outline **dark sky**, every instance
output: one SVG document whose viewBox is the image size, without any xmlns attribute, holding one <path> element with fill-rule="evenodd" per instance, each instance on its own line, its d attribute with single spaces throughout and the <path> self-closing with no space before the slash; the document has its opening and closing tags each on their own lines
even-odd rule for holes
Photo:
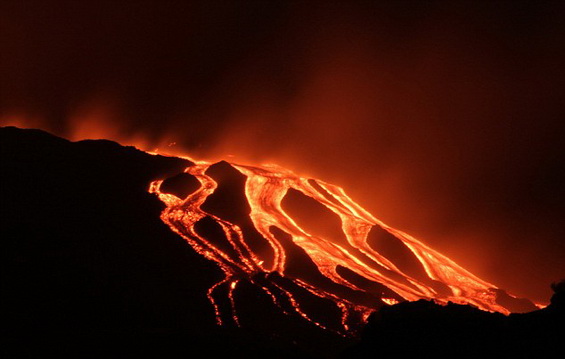
<svg viewBox="0 0 565 359">
<path fill-rule="evenodd" d="M 519 295 L 546 302 L 550 294 L 549 284 L 565 276 L 565 7 L 563 1 L 467 1 L 313 2 L 241 1 L 0 1 L 0 123 L 22 123 L 71 137 L 87 136 L 93 123 L 104 123 L 103 133 L 117 140 L 139 136 L 152 143 L 177 141 L 176 148 L 201 157 L 234 156 L 241 161 L 271 161 L 343 186 L 353 197 L 383 221 L 419 237 L 481 277 Z"/>
</svg>

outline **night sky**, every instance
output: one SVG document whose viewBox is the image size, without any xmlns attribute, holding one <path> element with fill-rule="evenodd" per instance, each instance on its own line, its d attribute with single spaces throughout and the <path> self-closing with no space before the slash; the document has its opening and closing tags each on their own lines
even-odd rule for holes
<svg viewBox="0 0 565 359">
<path fill-rule="evenodd" d="M 87 136 L 96 125 L 104 136 L 121 141 L 142 137 L 150 146 L 176 141 L 175 149 L 204 159 L 233 155 L 234 161 L 274 162 L 339 185 L 378 218 L 421 239 L 481 277 L 513 293 L 547 303 L 551 292 L 549 285 L 565 276 L 565 3 L 538 1 L 477 2 L 445 1 L 321 2 L 233 1 L 0 1 L 0 124 L 20 124 L 76 139 Z"/>
</svg>

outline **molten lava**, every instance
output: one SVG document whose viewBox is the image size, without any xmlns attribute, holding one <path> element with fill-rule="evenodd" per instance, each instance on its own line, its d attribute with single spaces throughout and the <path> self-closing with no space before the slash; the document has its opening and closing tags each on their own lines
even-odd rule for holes
<svg viewBox="0 0 565 359">
<path fill-rule="evenodd" d="M 196 162 L 184 172 L 197 178 L 201 187 L 183 199 L 161 190 L 162 180 L 151 182 L 150 192 L 156 194 L 166 206 L 160 217 L 170 228 L 184 238 L 198 253 L 215 262 L 226 276 L 208 290 L 208 297 L 215 309 L 216 320 L 220 325 L 225 321 L 217 302 L 218 291 L 226 292 L 231 308 L 230 318 L 239 326 L 234 297 L 241 280 L 258 285 L 280 309 L 289 315 L 291 311 L 322 328 L 328 327 L 310 316 L 296 292 L 301 290 L 333 302 L 341 313 L 340 333 L 345 334 L 366 320 L 369 314 L 381 306 L 393 304 L 403 300 L 432 299 L 439 303 L 451 302 L 474 305 L 484 310 L 508 314 L 510 310 L 496 302 L 496 286 L 477 277 L 448 258 L 407 234 L 384 224 L 349 198 L 342 188 L 316 179 L 301 177 L 276 165 L 251 166 L 230 163 L 231 168 L 245 176 L 245 197 L 250 208 L 249 219 L 264 245 L 259 246 L 236 224 L 216 214 L 206 212 L 202 207 L 220 184 L 206 172 L 213 164 L 205 162 Z M 340 220 L 343 240 L 318 235 L 305 230 L 284 208 L 283 200 L 289 194 L 289 190 L 297 191 L 322 205 Z M 379 232 L 403 246 L 422 270 L 422 275 L 413 275 L 414 271 L 406 269 L 375 249 L 370 234 Z M 289 273 L 289 243 L 300 248 L 307 255 L 317 271 L 332 285 L 321 285 L 312 275 L 301 275 L 299 270 Z M 207 238 L 196 228 L 201 221 L 213 222 L 223 233 L 223 244 L 216 238 Z M 362 294 L 372 300 L 362 300 L 350 293 Z M 384 289 L 376 292 L 371 285 Z"/>
</svg>

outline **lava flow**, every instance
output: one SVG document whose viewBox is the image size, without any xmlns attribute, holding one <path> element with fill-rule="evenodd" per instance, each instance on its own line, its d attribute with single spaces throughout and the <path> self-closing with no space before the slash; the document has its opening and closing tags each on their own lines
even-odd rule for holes
<svg viewBox="0 0 565 359">
<path fill-rule="evenodd" d="M 297 292 L 306 292 L 334 303 L 341 313 L 341 323 L 336 331 L 346 334 L 366 321 L 369 314 L 381 306 L 405 300 L 432 299 L 439 303 L 469 304 L 484 310 L 507 314 L 511 311 L 497 302 L 496 286 L 477 277 L 448 258 L 407 234 L 384 224 L 349 198 L 342 188 L 316 179 L 301 177 L 276 165 L 251 166 L 222 162 L 224 166 L 245 177 L 245 196 L 250 212 L 247 219 L 252 224 L 244 229 L 232 221 L 202 209 L 207 200 L 221 184 L 207 172 L 214 164 L 203 162 L 197 162 L 184 171 L 198 179 L 201 187 L 183 199 L 160 189 L 164 180 L 151 182 L 150 192 L 155 193 L 167 206 L 160 217 L 170 228 L 184 238 L 198 253 L 215 262 L 224 273 L 226 277 L 209 289 L 208 297 L 215 309 L 216 319 L 219 324 L 225 323 L 225 316 L 217 303 L 219 292 L 226 293 L 231 307 L 230 320 L 239 325 L 234 297 L 239 282 L 245 280 L 260 287 L 282 311 L 289 314 L 299 315 L 319 327 L 326 328 L 326 324 L 312 317 L 305 308 Z M 342 233 L 332 237 L 315 234 L 298 224 L 298 219 L 291 217 L 283 202 L 291 191 L 313 199 L 339 218 Z M 379 240 L 396 242 L 417 264 L 417 268 L 394 263 L 395 258 L 389 258 L 377 250 Z M 289 268 L 289 256 L 298 249 L 308 256 L 318 277 Z M 207 238 L 198 228 L 198 223 L 208 221 L 223 231 L 224 238 Z"/>
</svg>

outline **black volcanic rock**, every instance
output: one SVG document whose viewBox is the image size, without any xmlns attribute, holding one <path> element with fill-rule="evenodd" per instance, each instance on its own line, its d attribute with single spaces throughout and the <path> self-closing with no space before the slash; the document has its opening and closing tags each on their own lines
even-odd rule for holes
<svg viewBox="0 0 565 359">
<path fill-rule="evenodd" d="M 203 295 L 193 295 L 205 291 L 220 275 L 215 267 L 195 253 L 160 221 L 161 203 L 146 191 L 150 181 L 181 172 L 189 163 L 183 160 L 150 155 L 130 147 L 124 147 L 109 141 L 84 141 L 73 143 L 38 131 L 3 127 L 0 131 L 1 151 L 1 242 L 2 337 L 7 339 L 8 345 L 3 347 L 11 356 L 38 357 L 75 350 L 65 345 L 72 345 L 72 338 L 61 344 L 62 338 L 69 337 L 103 348 L 94 342 L 103 338 L 112 341 L 117 333 L 126 333 L 134 337 L 159 328 L 174 328 L 191 331 L 197 328 L 213 330 L 213 312 Z M 196 276 L 195 271 L 207 274 Z"/>
<path fill-rule="evenodd" d="M 156 156 L 106 140 L 71 142 L 40 131 L 7 127 L 0 129 L 0 193 L 1 207 L 0 266 L 2 306 L 0 328 L 3 341 L 0 356 L 4 358 L 76 358 L 175 357 L 191 357 L 202 350 L 212 357 L 226 356 L 237 357 L 309 357 L 313 353 L 337 352 L 344 344 L 334 334 L 325 332 L 298 318 L 287 320 L 285 315 L 278 312 L 269 299 L 244 285 L 238 288 L 236 299 L 243 312 L 267 317 L 270 321 L 260 328 L 216 325 L 213 308 L 206 296 L 208 289 L 224 277 L 217 266 L 200 255 L 159 219 L 164 206 L 157 197 L 147 191 L 151 180 L 171 178 L 164 189 L 182 196 L 195 189 L 195 184 L 181 172 L 192 163 L 181 159 Z M 259 322 L 258 317 L 250 317 L 245 324 Z"/>
<path fill-rule="evenodd" d="M 548 358 L 561 357 L 564 351 L 563 342 L 565 335 L 565 310 L 563 301 L 558 299 L 564 295 L 564 282 L 554 287 L 556 291 L 550 305 L 546 308 L 528 313 L 505 316 L 501 314 L 485 312 L 469 306 L 450 303 L 445 307 L 430 301 L 405 302 L 389 307 L 385 307 L 371 315 L 360 342 L 343 353 L 342 358 L 392 357 L 413 356 L 421 358 L 455 357 L 470 358 L 484 357 L 489 358 Z"/>
<path fill-rule="evenodd" d="M 422 264 L 408 247 L 394 236 L 379 226 L 373 226 L 370 231 L 367 238 L 367 242 L 371 248 L 382 254 L 387 258 L 394 258 L 394 262 L 397 267 L 405 273 L 427 285 L 434 286 L 439 293 L 445 291 L 445 288 L 437 288 L 437 283 L 446 287 L 443 283 L 438 282 L 434 283 L 427 275 Z M 448 288 L 447 292 L 451 292 Z"/>
<path fill-rule="evenodd" d="M 186 197 L 194 192 L 200 188 L 200 182 L 196 178 L 190 174 L 186 173 L 180 173 L 164 180 L 160 188 L 161 192 L 165 193 L 172 194 L 181 199 L 185 199 Z"/>
<path fill-rule="evenodd" d="M 554 292 L 553 296 L 551 297 L 550 304 L 549 308 L 556 311 L 561 311 L 561 312 L 565 311 L 565 280 L 562 280 L 561 282 L 553 284 L 551 288 L 555 291 Z"/>
<path fill-rule="evenodd" d="M 499 289 L 491 289 L 496 295 L 496 302 L 509 310 L 513 313 L 527 313 L 539 309 L 531 301 L 525 298 L 518 298 L 511 296 L 503 290 Z"/>
<path fill-rule="evenodd" d="M 267 241 L 256 229 L 250 217 L 251 208 L 245 194 L 245 185 L 248 178 L 224 160 L 214 164 L 207 169 L 206 174 L 214 179 L 218 185 L 214 193 L 209 196 L 201 208 L 208 213 L 215 215 L 236 225 L 240 228 L 242 232 L 247 244 L 255 253 L 259 253 L 261 259 L 265 261 L 265 266 L 272 266 L 274 255 L 274 251 Z"/>
<path fill-rule="evenodd" d="M 346 238 L 342 228 L 342 220 L 321 203 L 297 190 L 290 188 L 281 202 L 281 206 L 285 212 L 289 214 L 292 219 L 297 223 L 299 227 L 304 229 L 308 233 L 317 236 L 330 239 L 333 242 L 342 246 L 346 246 Z"/>
</svg>

